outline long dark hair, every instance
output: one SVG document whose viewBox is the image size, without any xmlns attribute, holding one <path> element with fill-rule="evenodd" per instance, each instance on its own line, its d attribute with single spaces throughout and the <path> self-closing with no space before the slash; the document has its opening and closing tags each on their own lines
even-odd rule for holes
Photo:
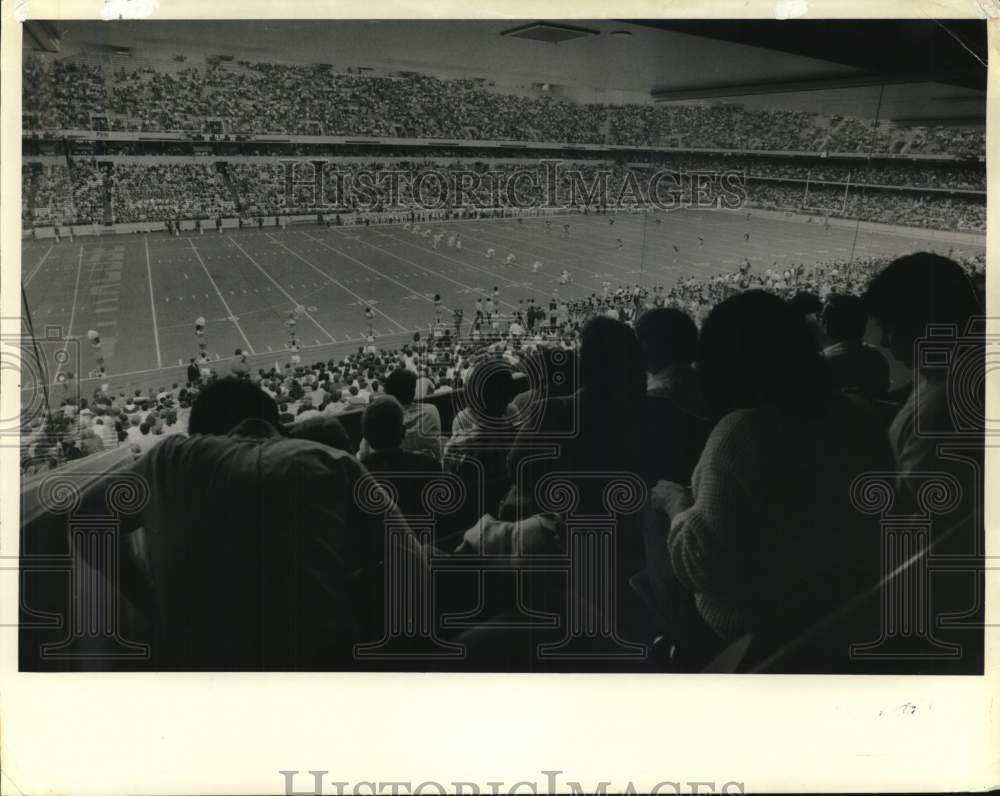
<svg viewBox="0 0 1000 796">
<path fill-rule="evenodd" d="M 818 411 L 832 390 L 827 363 L 818 350 L 815 337 L 802 314 L 783 299 L 759 289 L 732 296 L 719 304 L 711 311 L 702 328 L 699 341 L 697 366 L 709 408 L 718 418 L 738 408 L 749 408 L 771 404 L 791 413 L 806 414 Z"/>
</svg>

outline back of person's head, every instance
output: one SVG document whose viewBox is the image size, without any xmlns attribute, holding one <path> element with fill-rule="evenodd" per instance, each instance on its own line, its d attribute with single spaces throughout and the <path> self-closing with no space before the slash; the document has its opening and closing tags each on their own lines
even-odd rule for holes
<svg viewBox="0 0 1000 796">
<path fill-rule="evenodd" d="M 675 364 L 691 364 L 697 356 L 698 329 L 693 320 L 685 313 L 677 309 L 662 307 L 646 311 L 636 322 L 635 331 L 642 350 L 646 371 L 653 373 Z"/>
<path fill-rule="evenodd" d="M 928 324 L 955 324 L 959 335 L 965 333 L 969 319 L 982 312 L 982 307 L 973 285 L 959 264 L 945 257 L 926 251 L 897 258 L 872 279 L 862 299 L 868 312 L 881 326 L 910 341 L 923 336 Z M 912 348 L 908 351 L 905 345 L 893 345 L 893 353 L 905 362 L 912 358 Z"/>
<path fill-rule="evenodd" d="M 645 370 L 639 343 L 632 329 L 623 322 L 599 316 L 589 320 L 581 331 L 579 362 L 580 385 L 592 399 L 634 401 L 645 393 Z"/>
<path fill-rule="evenodd" d="M 466 399 L 469 410 L 478 417 L 486 419 L 503 417 L 513 395 L 513 373 L 509 365 L 502 360 L 486 359 L 476 364 L 470 374 L 465 390 Z"/>
<path fill-rule="evenodd" d="M 550 395 L 563 395 L 571 393 L 576 390 L 578 374 L 578 358 L 575 351 L 570 351 L 560 347 L 550 346 L 541 349 L 540 354 L 543 369 L 542 376 L 545 381 L 543 387 Z M 531 374 L 529 369 L 529 379 Z"/>
<path fill-rule="evenodd" d="M 384 390 L 386 394 L 396 398 L 402 405 L 406 406 L 413 402 L 415 396 L 417 379 L 416 373 L 404 368 L 400 368 L 391 372 L 385 380 Z"/>
<path fill-rule="evenodd" d="M 313 416 L 295 423 L 290 429 L 289 436 L 296 439 L 305 439 L 347 452 L 353 455 L 356 451 L 350 437 L 341 422 L 337 418 L 327 415 L 322 416 Z"/>
<path fill-rule="evenodd" d="M 385 450 L 399 447 L 405 435 L 403 410 L 399 401 L 392 397 L 386 397 L 368 405 L 364 412 L 362 419 L 362 434 L 373 450 Z"/>
<path fill-rule="evenodd" d="M 719 417 L 736 409 L 775 405 L 787 411 L 805 415 L 818 409 L 831 390 L 827 364 L 818 351 L 814 335 L 804 315 L 789 302 L 765 291 L 753 290 L 730 297 L 713 308 L 702 327 L 698 350 L 697 366 L 709 408 Z"/>
<path fill-rule="evenodd" d="M 814 293 L 805 291 L 800 291 L 793 296 L 788 302 L 793 308 L 804 316 L 812 315 L 817 316 L 821 313 L 823 306 L 819 296 Z"/>
<path fill-rule="evenodd" d="M 823 310 L 822 319 L 824 328 L 831 341 L 857 341 L 863 338 L 866 330 L 868 315 L 862 299 L 856 296 L 835 294 L 828 297 Z"/>
<path fill-rule="evenodd" d="M 189 422 L 190 434 L 207 434 L 222 435 L 227 434 L 244 420 L 257 419 L 265 421 L 280 429 L 278 408 L 274 400 L 253 383 L 242 379 L 228 377 L 215 380 L 199 393 L 192 407 Z"/>
</svg>

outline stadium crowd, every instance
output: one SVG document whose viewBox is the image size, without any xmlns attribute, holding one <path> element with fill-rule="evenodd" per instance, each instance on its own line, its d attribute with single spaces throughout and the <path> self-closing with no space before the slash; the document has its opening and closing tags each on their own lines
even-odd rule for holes
<svg viewBox="0 0 1000 796">
<path fill-rule="evenodd" d="M 229 215 L 234 212 L 235 206 L 227 187 L 213 165 L 205 164 L 162 165 L 158 164 L 130 165 L 116 164 L 111 191 L 113 213 L 117 222 L 124 222 Z"/>
<path fill-rule="evenodd" d="M 619 640 L 651 644 L 655 656 L 641 667 L 698 670 L 747 632 L 770 645 L 784 644 L 864 592 L 880 575 L 878 518 L 863 514 L 851 497 L 853 480 L 866 472 L 896 472 L 894 511 L 921 499 L 919 478 L 943 470 L 965 485 L 951 515 L 957 529 L 940 542 L 970 541 L 974 473 L 939 454 L 935 435 L 956 428 L 943 373 L 913 358 L 913 342 L 933 323 L 965 324 L 983 309 L 966 270 L 950 259 L 922 252 L 895 260 L 753 275 L 741 268 L 730 278 L 642 294 L 628 287 L 539 317 L 519 334 L 512 329 L 477 342 L 436 329 L 425 339 L 389 352 L 370 345 L 343 359 L 253 371 L 239 352 L 206 378 L 193 360 L 187 384 L 118 396 L 101 387 L 87 402 L 68 402 L 47 422 L 27 431 L 36 459 L 57 445 L 57 433 L 73 434 L 73 457 L 122 443 L 131 449 L 130 471 L 149 485 L 150 500 L 121 515 L 120 534 L 145 529 L 149 580 L 123 578 L 130 599 L 148 619 L 157 669 L 331 669 L 364 667 L 353 646 L 383 637 L 385 589 L 399 571 L 422 572 L 434 556 L 505 556 L 532 586 L 516 596 L 501 588 L 453 586 L 436 610 L 476 607 L 481 624 L 454 637 L 469 647 L 462 667 L 520 671 L 545 665 L 535 652 L 539 629 L 525 636 L 509 621 L 519 609 L 568 611 L 589 596 L 531 565 L 532 556 L 566 553 L 573 538 L 570 516 L 608 513 L 607 487 L 628 472 L 649 489 L 639 508 L 619 509 L 602 559 L 614 583 L 597 613 Z M 436 509 L 436 531 L 424 531 L 422 485 L 446 475 L 464 484 L 456 507 Z M 914 370 L 912 386 L 890 385 L 887 355 L 862 342 L 870 320 L 877 325 L 890 355 Z M 211 573 L 170 566 L 209 544 L 232 550 L 224 567 Z M 264 579 L 271 585 L 292 577 L 297 588 L 273 593 L 282 621 L 267 632 L 272 603 L 257 610 Z M 268 537 L 268 555 L 222 541 L 260 527 L 283 531 Z M 446 427 L 437 400 L 462 387 L 467 399 Z M 697 325 L 680 299 L 696 295 L 711 302 Z M 788 664 L 830 670 L 857 663 L 829 658 L 825 646 L 821 662 Z M 97 508 L 104 485 L 99 479 L 83 494 L 83 508 Z M 360 446 L 345 428 L 360 413 Z M 953 582 L 935 600 L 961 599 Z M 821 643 L 844 641 L 829 629 Z M 631 323 L 621 319 L 650 303 Z M 515 389 L 518 371 L 529 390 Z M 558 491 L 541 489 L 555 477 Z"/>
<path fill-rule="evenodd" d="M 27 57 L 24 69 L 25 118 L 32 129 L 96 129 L 94 118 L 105 119 L 111 129 L 129 131 L 187 131 L 239 134 L 270 133 L 529 141 L 770 151 L 889 153 L 944 155 L 976 159 L 986 155 L 983 130 L 948 127 L 900 127 L 884 122 L 875 127 L 865 120 L 800 112 L 755 110 L 732 104 L 614 105 L 572 103 L 547 96 L 506 93 L 484 80 L 444 79 L 409 73 L 389 77 L 336 72 L 326 65 L 292 65 L 262 62 L 209 60 L 203 67 L 142 62 L 111 68 L 97 65 Z"/>
<path fill-rule="evenodd" d="M 986 230 L 986 207 L 983 201 L 973 197 L 924 193 L 861 189 L 845 191 L 843 187 L 813 185 L 806 191 L 802 185 L 751 180 L 747 184 L 747 201 L 749 205 L 763 208 L 805 212 L 905 226 L 964 231 Z"/>
<path fill-rule="evenodd" d="M 332 161 L 324 173 L 323 194 L 316 198 L 311 164 L 298 164 L 290 204 L 285 195 L 286 165 L 264 159 L 206 163 L 181 159 L 175 162 L 72 160 L 71 164 L 22 167 L 22 220 L 25 226 L 98 223 L 106 219 L 106 206 L 115 222 L 156 221 L 240 215 L 244 217 L 295 212 L 389 211 L 417 206 L 488 209 L 518 204 L 541 206 L 549 202 L 547 168 L 537 160 L 506 158 L 478 160 L 439 157 L 432 159 L 356 159 Z M 656 169 L 679 174 L 678 182 L 660 181 L 659 198 L 677 190 L 681 199 L 693 197 L 695 171 L 744 174 L 748 204 L 760 207 L 839 216 L 892 224 L 954 230 L 985 230 L 985 202 L 982 195 L 890 188 L 919 182 L 923 187 L 979 190 L 977 170 L 920 166 L 881 167 L 809 166 L 780 162 L 688 156 L 668 158 L 659 163 L 585 160 L 561 162 L 554 185 L 557 205 L 577 207 L 602 200 L 588 198 L 600 172 L 608 171 L 607 203 L 644 201 Z M 383 178 L 390 169 L 402 175 L 395 183 Z M 358 189 L 364 172 L 374 173 L 363 190 Z M 529 173 L 535 178 L 510 181 L 518 173 Z M 421 178 L 433 172 L 443 180 Z M 883 184 L 886 188 L 868 188 L 869 184 Z M 414 186 L 420 182 L 419 202 Z"/>
<path fill-rule="evenodd" d="M 207 365 L 191 360 L 185 381 L 151 390 L 112 394 L 107 384 L 95 389 L 91 397 L 80 402 L 67 398 L 47 421 L 37 417 L 25 431 L 22 466 L 24 474 L 43 472 L 93 452 L 137 443 L 140 436 L 149 437 L 135 452 L 147 449 L 166 433 L 188 433 L 187 419 L 192 402 L 204 385 L 232 373 L 248 376 L 280 404 L 282 421 L 291 423 L 317 414 L 334 415 L 360 410 L 382 395 L 392 373 L 402 368 L 416 375 L 414 400 L 463 389 L 476 362 L 498 358 L 524 377 L 538 366 L 533 359 L 553 348 L 576 352 L 583 327 L 597 316 L 636 326 L 646 312 L 664 307 L 687 315 L 699 329 L 717 304 L 746 290 L 763 290 L 787 300 L 810 303 L 818 310 L 834 296 L 861 296 L 872 279 L 890 263 L 889 258 L 869 256 L 848 261 L 835 259 L 811 265 L 791 261 L 755 269 L 748 261 L 735 269 L 703 278 L 679 278 L 675 284 L 605 286 L 604 292 L 577 299 L 560 299 L 556 290 L 548 303 L 519 300 L 516 310 L 500 313 L 498 297 L 455 315 L 454 325 L 437 316 L 423 336 L 400 348 L 376 348 L 374 340 L 339 359 L 303 365 L 289 360 L 281 370 L 272 367 L 252 373 L 242 354 Z M 981 302 L 985 302 L 985 254 L 961 259 L 960 264 Z M 72 382 L 64 382 L 63 390 L 68 393 Z M 92 440 L 96 429 L 100 443 Z"/>
</svg>

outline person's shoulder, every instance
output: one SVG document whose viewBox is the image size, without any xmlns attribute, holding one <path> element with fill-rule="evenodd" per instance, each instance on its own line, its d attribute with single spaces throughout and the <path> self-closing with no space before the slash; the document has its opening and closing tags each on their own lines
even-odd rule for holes
<svg viewBox="0 0 1000 796">
<path fill-rule="evenodd" d="M 439 415 L 439 410 L 436 404 L 429 402 L 420 402 L 415 404 L 419 408 L 418 411 L 426 414 L 435 415 Z"/>
<path fill-rule="evenodd" d="M 888 369 L 889 367 L 889 362 L 887 358 L 879 348 L 866 343 L 862 343 L 859 350 L 863 356 L 875 363 L 883 365 Z"/>
<path fill-rule="evenodd" d="M 740 408 L 727 413 L 714 424 L 710 433 L 706 448 L 715 450 L 726 449 L 747 444 L 750 440 L 768 436 L 783 427 L 778 412 L 765 408 Z"/>
<path fill-rule="evenodd" d="M 352 455 L 339 449 L 311 440 L 281 436 L 276 436 L 268 439 L 265 443 L 268 455 L 264 458 L 278 469 L 288 470 L 301 475 L 309 474 L 322 475 L 335 471 L 339 472 L 360 470 L 360 465 Z"/>
</svg>

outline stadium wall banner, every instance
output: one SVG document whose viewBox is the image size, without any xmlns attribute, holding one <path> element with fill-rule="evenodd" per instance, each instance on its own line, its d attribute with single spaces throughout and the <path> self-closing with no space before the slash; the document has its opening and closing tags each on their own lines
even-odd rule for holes
<svg viewBox="0 0 1000 796">
<path fill-rule="evenodd" d="M 183 231 L 192 231 L 196 229 L 196 224 L 195 220 L 190 219 L 180 220 L 180 229 Z"/>
<path fill-rule="evenodd" d="M 226 229 L 239 228 L 240 224 L 240 219 L 233 217 L 226 217 L 221 219 L 221 226 Z"/>
</svg>

